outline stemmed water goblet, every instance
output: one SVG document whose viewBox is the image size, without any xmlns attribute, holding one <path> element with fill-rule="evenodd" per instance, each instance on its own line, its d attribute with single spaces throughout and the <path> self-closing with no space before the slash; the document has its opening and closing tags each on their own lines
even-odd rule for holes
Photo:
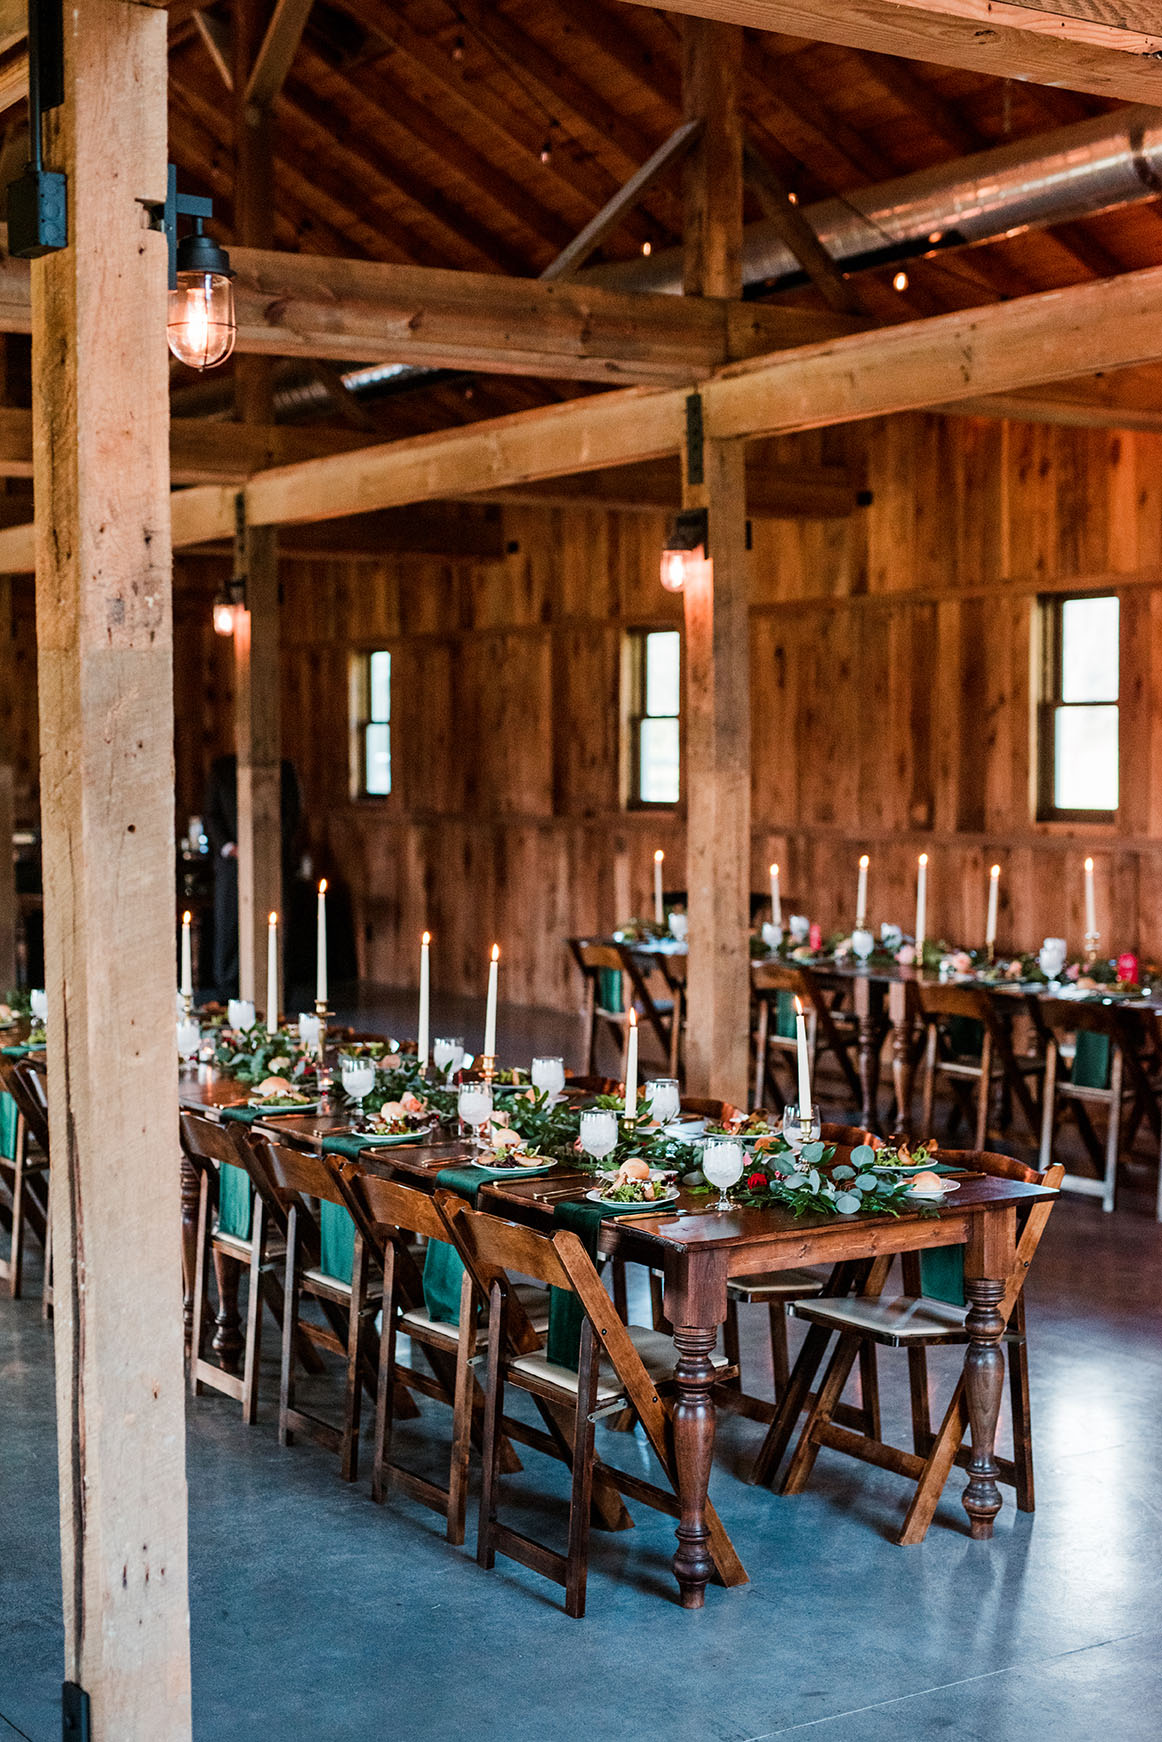
<svg viewBox="0 0 1162 1742">
<path fill-rule="evenodd" d="M 615 1149 L 618 1139 L 618 1123 L 616 1113 L 607 1109 L 587 1109 L 580 1113 L 580 1139 L 584 1152 L 599 1163 Z"/>
<path fill-rule="evenodd" d="M 432 1057 L 434 1068 L 449 1079 L 463 1057 L 464 1047 L 463 1038 L 435 1038 L 433 1042 Z"/>
<path fill-rule="evenodd" d="M 719 1199 L 710 1207 L 718 1212 L 733 1208 L 726 1193 L 742 1176 L 744 1165 L 744 1150 L 741 1142 L 733 1138 L 710 1138 L 703 1146 L 702 1171 L 709 1182 L 719 1188 Z"/>
<path fill-rule="evenodd" d="M 785 1105 L 782 1121 L 782 1134 L 795 1155 L 797 1167 L 800 1153 L 805 1145 L 820 1140 L 822 1125 L 820 1109 L 814 1105 L 805 1115 L 798 1102 Z"/>
<path fill-rule="evenodd" d="M 565 1081 L 564 1063 L 561 1057 L 545 1055 L 532 1058 L 530 1081 L 532 1085 L 537 1091 L 547 1095 L 554 1103 L 563 1090 Z"/>
<path fill-rule="evenodd" d="M 647 1081 L 644 1087 L 644 1099 L 648 1104 L 651 1118 L 660 1127 L 664 1127 L 677 1118 L 680 1112 L 680 1092 L 678 1080 L 671 1078 L 661 1078 Z"/>
<path fill-rule="evenodd" d="M 461 1122 L 470 1129 L 477 1144 L 482 1145 L 480 1130 L 490 1121 L 493 1110 L 493 1095 L 491 1085 L 485 1081 L 474 1079 L 460 1084 L 458 1096 L 458 1112 Z"/>
<path fill-rule="evenodd" d="M 189 1068 L 197 1059 L 201 1043 L 201 1031 L 199 1023 L 192 1019 L 183 1018 L 177 1022 L 176 1029 L 179 1058 L 183 1067 Z"/>
<path fill-rule="evenodd" d="M 375 1062 L 368 1054 L 341 1052 L 339 1058 L 341 1081 L 344 1092 L 356 1105 L 356 1125 L 361 1124 L 363 1119 L 363 1101 L 375 1086 Z"/>
</svg>

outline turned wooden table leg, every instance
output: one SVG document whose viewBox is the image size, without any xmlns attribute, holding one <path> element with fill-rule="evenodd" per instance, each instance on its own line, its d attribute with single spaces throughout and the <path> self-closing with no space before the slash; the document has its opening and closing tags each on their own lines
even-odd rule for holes
<svg viewBox="0 0 1162 1742">
<path fill-rule="evenodd" d="M 238 1371 L 244 1346 L 238 1302 L 241 1267 L 240 1261 L 216 1249 L 213 1255 L 219 1307 L 212 1347 L 222 1367 L 231 1374 Z"/>
<path fill-rule="evenodd" d="M 999 1341 L 1005 1325 L 997 1306 L 1004 1294 L 1004 1283 L 999 1280 L 966 1281 L 966 1292 L 970 1305 L 965 1325 L 970 1338 L 965 1361 L 966 1389 L 972 1444 L 969 1478 L 962 1501 L 969 1518 L 972 1536 L 978 1540 L 992 1537 L 994 1520 L 1002 1505 L 995 1451 L 996 1432 L 1003 1391 L 1004 1358 Z"/>
<path fill-rule="evenodd" d="M 675 1374 L 678 1392 L 673 1419 L 675 1459 L 679 1491 L 678 1548 L 673 1559 L 674 1572 L 680 1588 L 682 1606 L 688 1610 L 703 1607 L 706 1585 L 714 1572 L 706 1514 L 706 1508 L 716 1426 L 716 1412 L 712 1397 L 714 1371 L 710 1356 L 716 1341 L 716 1329 L 699 1326 L 675 1325 L 674 1340 L 679 1356 Z"/>
<path fill-rule="evenodd" d="M 891 984 L 889 992 L 889 1013 L 892 1026 L 892 1067 L 896 1104 L 893 1135 L 898 1137 L 911 1135 L 915 1068 L 915 1019 L 907 984 L 900 982 Z"/>
<path fill-rule="evenodd" d="M 192 1334 L 194 1284 L 195 1280 L 200 1189 L 200 1173 L 183 1151 L 180 1163 L 181 1241 L 183 1284 L 183 1302 L 185 1345 L 188 1352 Z"/>
</svg>

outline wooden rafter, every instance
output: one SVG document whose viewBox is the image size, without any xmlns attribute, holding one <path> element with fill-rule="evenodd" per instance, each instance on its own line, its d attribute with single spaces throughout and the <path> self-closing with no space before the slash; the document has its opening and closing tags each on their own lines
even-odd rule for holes
<svg viewBox="0 0 1162 1742">
<path fill-rule="evenodd" d="M 245 93 L 247 103 L 261 109 L 270 109 L 285 82 L 298 49 L 313 0 L 277 0 L 259 49 L 251 67 Z"/>
<path fill-rule="evenodd" d="M 1162 102 L 1162 68 L 1152 57 L 1162 52 L 1162 14 L 1156 6 L 1137 7 L 1138 29 L 1104 19 L 1109 9 L 1091 0 L 1056 0 L 1052 9 L 1016 0 L 665 0 L 665 9 L 917 60 L 962 67 L 996 76 L 1022 79 L 1141 102 Z M 632 4 L 655 6 L 660 0 L 628 0 Z M 1124 21 L 1127 9 L 1119 8 L 1114 19 Z"/>
<path fill-rule="evenodd" d="M 687 121 L 680 124 L 623 186 L 590 221 L 579 234 L 539 275 L 543 281 L 564 278 L 577 271 L 606 238 L 618 227 L 650 188 L 686 154 L 699 134 L 701 122 Z"/>
</svg>

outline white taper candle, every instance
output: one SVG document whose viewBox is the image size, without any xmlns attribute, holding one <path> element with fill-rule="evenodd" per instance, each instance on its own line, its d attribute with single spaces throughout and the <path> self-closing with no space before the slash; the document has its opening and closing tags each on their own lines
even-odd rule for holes
<svg viewBox="0 0 1162 1742">
<path fill-rule="evenodd" d="M 630 1118 L 636 1117 L 638 1060 L 638 1032 L 636 1011 L 631 1008 L 629 1018 L 625 1086 L 625 1117 Z"/>
<path fill-rule="evenodd" d="M 192 969 L 191 912 L 185 911 L 182 918 L 181 953 L 181 975 L 180 992 L 183 997 L 193 997 Z"/>
<path fill-rule="evenodd" d="M 326 1005 L 328 994 L 327 969 L 327 938 L 326 901 L 327 879 L 322 879 L 318 886 L 316 1002 L 322 1005 Z"/>
<path fill-rule="evenodd" d="M 776 930 L 782 931 L 782 918 L 779 864 L 773 862 L 770 867 L 771 921 Z"/>
<path fill-rule="evenodd" d="M 418 1061 L 421 1070 L 427 1067 L 429 1056 L 430 997 L 430 934 L 426 931 L 422 934 L 421 951 L 417 1040 L 418 1044 Z"/>
<path fill-rule="evenodd" d="M 860 857 L 857 890 L 855 929 L 863 930 L 866 926 L 869 855 L 865 854 Z"/>
<path fill-rule="evenodd" d="M 654 855 L 654 914 L 655 922 L 660 926 L 665 924 L 663 897 L 663 868 L 664 854 L 663 850 L 657 849 Z"/>
<path fill-rule="evenodd" d="M 810 1122 L 812 1111 L 810 1069 L 805 1018 L 801 1000 L 796 995 L 795 1002 L 800 1117 L 805 1122 Z"/>
<path fill-rule="evenodd" d="M 1085 875 L 1085 897 L 1086 931 L 1087 937 L 1097 936 L 1095 887 L 1094 880 L 1094 862 L 1091 857 L 1087 857 L 1084 863 Z"/>
<path fill-rule="evenodd" d="M 496 1035 L 499 946 L 494 943 L 491 954 L 487 993 L 484 1046 L 483 1051 L 485 1057 L 494 1059 L 496 1055 Z"/>
<path fill-rule="evenodd" d="M 995 863 L 990 870 L 990 875 L 985 943 L 987 948 L 995 945 L 997 926 L 999 883 L 1001 867 Z"/>
<path fill-rule="evenodd" d="M 918 967 L 923 965 L 923 948 L 926 935 L 926 919 L 928 856 L 925 852 L 919 856 L 918 865 L 916 903 L 915 938 L 916 958 Z"/>
<path fill-rule="evenodd" d="M 278 936 L 278 914 L 272 910 L 268 918 L 267 989 L 265 1019 L 268 1032 L 273 1033 L 277 1031 L 279 1012 Z"/>
</svg>

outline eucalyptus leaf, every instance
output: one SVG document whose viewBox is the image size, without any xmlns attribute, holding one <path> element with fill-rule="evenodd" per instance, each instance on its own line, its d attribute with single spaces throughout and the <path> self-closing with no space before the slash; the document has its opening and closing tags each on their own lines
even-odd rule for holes
<svg viewBox="0 0 1162 1742">
<path fill-rule="evenodd" d="M 801 1153 L 802 1162 L 808 1167 L 814 1167 L 823 1160 L 826 1152 L 826 1146 L 821 1142 L 813 1142 L 803 1146 Z"/>
<path fill-rule="evenodd" d="M 875 1164 L 876 1153 L 872 1146 L 865 1143 L 855 1146 L 851 1152 L 851 1161 L 857 1169 L 864 1169 Z"/>
<path fill-rule="evenodd" d="M 813 1168 L 807 1176 L 807 1184 L 810 1190 L 816 1192 L 820 1189 L 821 1177 L 817 1171 Z"/>
<path fill-rule="evenodd" d="M 862 1173 L 856 1178 L 855 1185 L 861 1192 L 874 1192 L 880 1183 L 875 1175 L 868 1173 Z"/>
<path fill-rule="evenodd" d="M 845 1165 L 838 1165 L 832 1171 L 832 1179 L 838 1182 L 845 1180 L 854 1178 L 856 1170 L 852 1167 Z"/>
<path fill-rule="evenodd" d="M 836 1199 L 835 1207 L 839 1214 L 853 1214 L 859 1211 L 862 1206 L 862 1198 L 856 1193 L 849 1192 L 840 1194 Z"/>
</svg>

